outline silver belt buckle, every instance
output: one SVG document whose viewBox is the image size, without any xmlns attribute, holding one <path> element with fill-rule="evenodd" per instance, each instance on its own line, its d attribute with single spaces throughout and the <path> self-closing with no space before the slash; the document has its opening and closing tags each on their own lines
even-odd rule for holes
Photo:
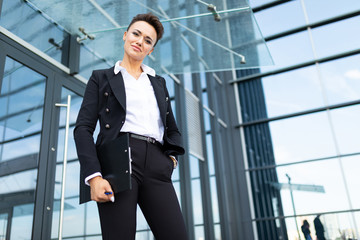
<svg viewBox="0 0 360 240">
<path fill-rule="evenodd" d="M 155 140 L 150 137 L 147 137 L 147 140 L 148 142 L 153 144 L 154 142 L 155 144 Z"/>
</svg>

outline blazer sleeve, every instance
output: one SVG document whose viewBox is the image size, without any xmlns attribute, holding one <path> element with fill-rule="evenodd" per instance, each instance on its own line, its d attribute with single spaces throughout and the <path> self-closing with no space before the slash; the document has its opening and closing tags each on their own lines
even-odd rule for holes
<svg viewBox="0 0 360 240">
<path fill-rule="evenodd" d="M 94 141 L 93 134 L 98 120 L 99 90 L 99 80 L 95 70 L 92 74 L 87 84 L 82 104 L 77 118 L 76 125 L 74 131 L 74 138 L 76 146 L 78 158 L 80 163 L 81 169 L 81 176 L 84 178 L 96 172 L 101 172 L 101 169 L 97 155 L 96 147 Z"/>
</svg>

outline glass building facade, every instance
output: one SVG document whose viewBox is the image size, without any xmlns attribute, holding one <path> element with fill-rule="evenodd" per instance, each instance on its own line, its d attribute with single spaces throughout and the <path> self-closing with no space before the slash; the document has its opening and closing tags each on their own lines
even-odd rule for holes
<svg viewBox="0 0 360 240">
<path fill-rule="evenodd" d="M 212 1 L 219 9 L 237 9 L 233 12 L 220 12 L 222 26 L 213 25 L 213 15 L 208 16 L 200 1 L 177 0 L 165 1 L 121 1 L 121 6 L 111 1 L 82 0 L 69 4 L 64 1 L 0 0 L 0 240 L 19 239 L 101 239 L 100 226 L 95 202 L 79 205 L 79 166 L 72 133 L 86 84 L 92 70 L 111 67 L 122 53 L 117 42 L 132 16 L 140 12 L 153 11 L 164 22 L 166 33 L 147 63 L 166 79 L 177 121 L 187 147 L 187 153 L 179 158 L 180 165 L 174 172 L 172 178 L 181 206 L 191 240 L 286 239 L 305 239 L 301 229 L 305 219 L 309 222 L 312 239 L 316 239 L 315 219 L 318 214 L 324 228 L 326 239 L 360 239 L 360 178 L 357 173 L 360 168 L 360 147 L 358 138 L 360 131 L 360 5 L 359 0 L 286 0 Z M 136 240 L 154 239 L 139 208 Z M 85 39 L 78 42 L 75 32 L 80 25 L 94 32 L 95 40 Z M 69 135 L 66 139 L 66 109 L 69 108 Z M 241 52 L 248 62 L 243 66 L 237 61 Z M 67 161 L 66 174 L 64 178 L 64 152 L 66 148 Z"/>
</svg>

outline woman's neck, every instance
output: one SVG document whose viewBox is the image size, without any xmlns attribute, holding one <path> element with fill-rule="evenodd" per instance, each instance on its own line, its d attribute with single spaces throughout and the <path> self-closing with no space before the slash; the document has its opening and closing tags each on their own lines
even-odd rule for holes
<svg viewBox="0 0 360 240">
<path fill-rule="evenodd" d="M 120 66 L 124 67 L 128 73 L 134 77 L 137 80 L 143 71 L 141 67 L 142 61 L 135 61 L 126 57 L 126 54 L 120 64 Z"/>
</svg>

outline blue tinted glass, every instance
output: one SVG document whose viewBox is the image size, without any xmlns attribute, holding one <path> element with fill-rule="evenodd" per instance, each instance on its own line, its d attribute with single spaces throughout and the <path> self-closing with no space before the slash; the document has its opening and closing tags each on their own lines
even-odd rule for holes
<svg viewBox="0 0 360 240">
<path fill-rule="evenodd" d="M 348 154 L 358 152 L 360 152 L 360 144 L 359 146 L 358 141 L 360 134 L 360 124 L 359 126 L 360 118 L 360 105 L 354 105 L 356 106 L 351 106 L 343 108 L 331 110 L 331 115 L 335 133 L 337 145 L 341 154 Z"/>
<path fill-rule="evenodd" d="M 322 95 L 321 86 L 315 66 L 312 66 L 291 71 L 262 78 L 264 92 L 268 117 L 272 117 L 306 110 L 324 106 L 324 101 Z"/>
<path fill-rule="evenodd" d="M 267 42 L 269 50 L 273 58 L 275 65 L 270 67 L 261 67 L 262 72 L 266 72 L 270 70 L 301 63 L 314 59 L 313 50 L 312 52 L 311 43 L 307 31 L 306 31 L 295 34 L 289 36 Z"/>
<path fill-rule="evenodd" d="M 211 134 L 207 134 L 206 137 L 207 154 L 207 158 L 209 169 L 209 174 L 211 175 L 215 175 L 214 158 L 214 156 L 213 147 Z"/>
<path fill-rule="evenodd" d="M 29 43 L 58 61 L 61 62 L 61 48 L 64 38 L 68 35 L 61 28 L 48 20 L 41 14 L 30 7 L 25 1 L 17 0 L 4 0 L 1 11 L 0 25 Z M 53 40 L 58 47 L 50 43 L 51 39 Z"/>
<path fill-rule="evenodd" d="M 192 198 L 193 208 L 193 214 L 194 224 L 203 224 L 203 214 L 202 199 L 201 190 L 200 179 L 196 179 L 191 181 Z"/>
<path fill-rule="evenodd" d="M 198 178 L 200 176 L 199 171 L 199 160 L 195 157 L 191 155 L 190 156 L 190 172 L 191 178 Z"/>
<path fill-rule="evenodd" d="M 342 162 L 345 175 L 345 178 L 349 192 L 350 197 L 350 201 L 353 209 L 359 209 L 360 207 L 360 194 L 358 190 L 359 188 L 360 190 L 360 178 L 359 174 L 357 174 L 358 169 L 360 169 L 360 155 L 350 157 L 342 158 Z"/>
<path fill-rule="evenodd" d="M 360 28 L 360 16 L 355 17 L 330 24 L 317 28 L 313 29 L 312 33 L 314 41 L 316 53 L 319 58 L 325 57 L 352 50 L 359 49 L 360 31 L 354 30 Z"/>
<path fill-rule="evenodd" d="M 291 179 L 291 184 L 298 184 L 296 188 L 293 191 L 293 195 L 296 212 L 296 214 L 306 214 L 316 212 L 324 212 L 342 210 L 348 210 L 350 206 L 346 193 L 342 174 L 340 168 L 339 159 L 332 159 L 328 160 L 286 166 L 277 168 L 278 180 L 280 184 L 288 184 L 287 173 Z M 294 215 L 289 187 L 283 186 L 280 192 L 283 211 L 285 216 Z M 302 190 L 301 185 L 306 185 L 319 186 L 323 187 L 324 192 L 313 190 Z"/>
<path fill-rule="evenodd" d="M 260 11 L 255 14 L 255 17 L 257 21 L 261 31 L 264 37 L 266 37 L 278 33 L 297 27 L 305 25 L 305 19 L 301 5 L 301 1 L 289 1 L 289 2 L 267 9 Z"/>
<path fill-rule="evenodd" d="M 273 146 L 275 157 L 276 164 L 286 163 L 304 160 L 319 158 L 336 155 L 336 150 L 333 137 L 331 131 L 329 121 L 326 112 L 322 112 L 318 113 L 312 114 L 276 121 L 269 123 L 270 127 Z"/>
<path fill-rule="evenodd" d="M 359 65 L 360 59 L 360 55 L 357 55 L 345 58 L 344 58 L 320 64 L 321 75 L 327 98 L 328 104 L 332 105 L 360 99 L 360 69 Z"/>
<path fill-rule="evenodd" d="M 81 46 L 80 51 L 80 67 L 79 74 L 87 79 L 89 79 L 93 70 L 99 69 L 103 69 L 108 68 L 114 65 L 115 63 L 106 60 L 99 57 L 96 53 L 96 52 L 92 51 L 88 48 L 83 46 Z"/>
<path fill-rule="evenodd" d="M 341 0 L 343 1 L 335 0 L 304 0 L 305 5 L 306 9 L 309 19 L 310 23 L 315 22 L 322 20 L 340 15 L 349 13 L 360 9 L 360 1 L 356 0 Z"/>
</svg>

